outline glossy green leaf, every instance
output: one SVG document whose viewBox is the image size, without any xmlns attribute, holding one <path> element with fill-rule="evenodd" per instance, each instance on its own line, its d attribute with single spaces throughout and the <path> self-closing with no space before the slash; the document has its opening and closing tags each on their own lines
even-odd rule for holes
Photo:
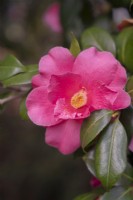
<svg viewBox="0 0 133 200">
<path fill-rule="evenodd" d="M 77 39 L 76 38 L 72 33 L 72 39 L 70 47 L 70 51 L 73 55 L 74 56 L 76 57 L 80 52 L 81 50 L 80 51 L 80 46 Z"/>
<path fill-rule="evenodd" d="M 101 111 L 96 111 L 91 114 L 88 118 L 84 120 L 81 130 L 81 144 L 82 148 L 85 148 L 92 140 L 96 138 L 96 137 L 107 125 L 111 119 L 112 115 L 113 112 L 109 110 L 99 110 Z"/>
<path fill-rule="evenodd" d="M 31 82 L 32 77 L 38 72 L 34 71 L 33 72 L 29 72 L 23 73 L 18 74 L 6 80 L 2 81 L 2 84 L 6 87 L 11 86 L 15 86 L 27 84 L 30 84 Z"/>
<path fill-rule="evenodd" d="M 97 176 L 96 175 L 94 164 L 94 150 L 91 150 L 93 151 L 89 151 L 84 157 L 83 155 L 83 159 L 88 169 L 93 176 Z"/>
<path fill-rule="evenodd" d="M 25 71 L 25 67 L 21 64 L 19 60 L 17 60 L 14 56 L 10 55 L 8 56 L 2 61 L 0 61 L 0 81 L 4 80 L 8 78 L 21 72 L 24 72 Z"/>
<path fill-rule="evenodd" d="M 103 186 L 107 188 L 108 189 L 110 188 L 117 182 L 121 175 L 124 171 L 126 167 L 127 163 L 126 155 L 127 151 L 127 136 L 124 128 L 118 119 L 116 119 L 110 124 L 108 126 L 103 132 L 101 137 L 96 146 L 95 157 L 95 168 L 97 176 L 98 179 L 102 182 Z"/>
<path fill-rule="evenodd" d="M 126 169 L 123 173 L 121 177 L 117 183 L 117 185 L 124 186 L 126 187 L 131 185 L 132 183 L 133 185 L 133 167 L 128 163 L 126 167 Z"/>
<path fill-rule="evenodd" d="M 26 103 L 25 104 L 26 98 L 23 98 L 20 103 L 19 113 L 22 119 L 26 120 L 29 119 L 27 114 Z"/>
<path fill-rule="evenodd" d="M 102 200 L 132 200 L 133 198 L 133 188 L 130 188 L 126 189 L 122 187 L 116 187 L 114 188 L 108 192 L 107 192 L 99 199 Z"/>
<path fill-rule="evenodd" d="M 117 49 L 118 59 L 122 62 L 125 67 L 129 72 L 133 73 L 133 27 L 130 27 L 123 29 L 118 36 L 116 42 L 117 40 L 116 45 L 117 43 Z"/>
<path fill-rule="evenodd" d="M 93 46 L 102 51 L 109 51 L 115 55 L 116 53 L 116 48 L 115 43 L 113 39 L 110 34 L 103 29 L 102 29 L 98 27 L 91 27 L 84 31 L 81 37 L 81 42 L 83 49 L 85 49 Z"/>
<path fill-rule="evenodd" d="M 126 85 L 126 90 L 128 93 L 130 95 L 132 104 L 133 104 L 133 76 L 131 76 L 131 78 L 130 76 Z"/>
<path fill-rule="evenodd" d="M 38 65 L 36 64 L 31 64 L 33 65 L 29 65 L 25 66 L 25 71 L 28 72 L 38 72 Z"/>
</svg>

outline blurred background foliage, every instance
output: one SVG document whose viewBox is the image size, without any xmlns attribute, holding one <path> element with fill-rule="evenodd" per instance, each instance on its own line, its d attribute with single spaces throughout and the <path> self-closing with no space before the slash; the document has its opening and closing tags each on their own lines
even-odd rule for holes
<svg viewBox="0 0 133 200">
<path fill-rule="evenodd" d="M 20 118 L 18 113 L 19 107 L 19 98 L 7 104 L 6 108 L 0 107 L 1 116 L 0 117 L 0 200 L 19 200 L 23 199 L 32 200 L 70 200 L 79 194 L 89 191 L 90 187 L 89 183 L 91 176 L 81 159 L 71 156 L 63 156 L 56 150 L 47 146 L 44 142 L 44 128 L 40 128 L 34 125 L 29 121 L 25 121 Z M 124 0 L 120 1 L 116 0 L 58 0 L 61 6 L 60 13 L 60 18 L 63 31 L 59 33 L 53 32 L 49 26 L 43 22 L 43 15 L 48 7 L 56 1 L 52 0 L 0 0 L 0 59 L 3 59 L 9 53 L 14 55 L 25 65 L 38 63 L 41 56 L 48 52 L 51 47 L 62 45 L 68 47 L 70 46 L 70 32 L 72 32 L 79 40 L 83 31 L 84 30 L 92 25 L 98 26 L 110 32 L 114 38 L 118 30 L 117 25 L 126 17 L 130 17 L 129 8 L 130 0 Z M 0 88 L 0 92 L 2 92 L 1 86 Z"/>
</svg>

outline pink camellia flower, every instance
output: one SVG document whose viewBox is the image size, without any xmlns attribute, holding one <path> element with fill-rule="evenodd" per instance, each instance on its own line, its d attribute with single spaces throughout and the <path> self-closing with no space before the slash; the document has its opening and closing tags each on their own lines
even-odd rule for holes
<svg viewBox="0 0 133 200">
<path fill-rule="evenodd" d="M 43 19 L 42 17 L 43 22 L 47 24 L 54 32 L 58 32 L 58 33 L 62 32 L 62 28 L 60 20 L 60 4 L 58 2 L 54 2 L 56 3 L 51 4 L 43 15 Z"/>
<path fill-rule="evenodd" d="M 47 127 L 45 138 L 46 143 L 54 147 L 58 148 L 58 150 L 64 154 L 70 154 L 80 147 L 80 130 L 83 119 L 89 116 L 92 111 L 103 109 L 117 110 L 125 108 L 130 105 L 130 97 L 123 89 L 127 80 L 125 69 L 121 65 L 114 57 L 111 53 L 105 51 L 101 52 L 93 47 L 83 51 L 75 58 L 68 49 L 61 47 L 55 47 L 50 50 L 48 54 L 42 57 L 39 63 L 39 74 L 33 77 L 32 81 L 34 89 L 30 93 L 27 98 L 26 105 L 28 110 L 28 114 L 30 118 L 35 124 Z"/>
</svg>

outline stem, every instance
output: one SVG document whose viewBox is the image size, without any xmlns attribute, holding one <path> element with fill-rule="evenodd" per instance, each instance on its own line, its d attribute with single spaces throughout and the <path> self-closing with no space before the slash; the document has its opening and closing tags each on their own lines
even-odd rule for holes
<svg viewBox="0 0 133 200">
<path fill-rule="evenodd" d="M 31 88 L 26 86 L 22 86 L 20 87 L 10 87 L 6 88 L 12 91 L 19 92 L 25 92 L 29 90 Z"/>
<path fill-rule="evenodd" d="M 18 98 L 26 94 L 30 89 L 30 88 L 29 84 L 19 87 L 11 87 L 3 88 L 0 82 L 0 92 L 1 94 L 4 90 L 12 93 L 8 96 L 8 97 L 0 99 L 0 105 L 2 105 L 10 101 Z"/>
<path fill-rule="evenodd" d="M 112 118 L 114 118 L 114 119 L 118 117 L 119 119 L 120 113 L 121 112 L 117 111 L 112 114 Z"/>
<path fill-rule="evenodd" d="M 13 94 L 7 97 L 8 98 L 0 99 L 0 105 L 2 105 L 10 101 L 18 98 L 24 95 L 26 93 L 22 92 L 16 95 L 13 95 Z"/>
</svg>

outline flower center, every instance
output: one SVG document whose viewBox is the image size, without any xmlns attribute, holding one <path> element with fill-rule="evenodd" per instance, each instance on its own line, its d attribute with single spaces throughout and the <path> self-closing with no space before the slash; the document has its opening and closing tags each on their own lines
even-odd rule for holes
<svg viewBox="0 0 133 200">
<path fill-rule="evenodd" d="M 87 93 L 85 89 L 84 88 L 82 89 L 78 92 L 73 95 L 71 99 L 71 106 L 75 108 L 76 109 L 83 107 L 85 104 L 86 106 L 87 100 Z"/>
</svg>

